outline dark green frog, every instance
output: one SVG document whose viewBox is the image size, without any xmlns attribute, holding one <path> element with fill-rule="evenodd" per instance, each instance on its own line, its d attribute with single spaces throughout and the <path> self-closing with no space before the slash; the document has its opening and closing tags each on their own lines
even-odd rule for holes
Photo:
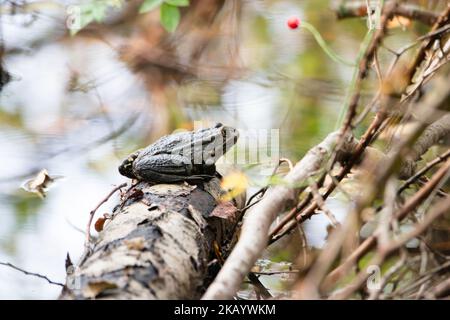
<svg viewBox="0 0 450 320">
<path fill-rule="evenodd" d="M 239 134 L 237 130 L 231 127 L 225 126 L 220 123 L 213 127 L 189 132 L 183 132 L 165 136 L 161 138 L 154 143 L 143 149 L 137 151 L 129 156 L 119 167 L 120 174 L 130 178 L 145 181 L 161 183 L 170 183 L 184 181 L 200 181 L 209 179 L 213 177 L 216 171 L 215 165 L 216 161 L 230 149 L 237 141 Z"/>
</svg>

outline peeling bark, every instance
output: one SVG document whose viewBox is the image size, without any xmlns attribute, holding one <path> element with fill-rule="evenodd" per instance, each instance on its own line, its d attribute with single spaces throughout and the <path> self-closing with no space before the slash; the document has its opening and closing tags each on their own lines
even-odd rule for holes
<svg viewBox="0 0 450 320">
<path fill-rule="evenodd" d="M 219 202 L 221 191 L 218 178 L 214 178 L 210 181 L 199 185 L 177 184 L 167 184 L 153 185 L 141 181 L 125 194 L 121 203 L 115 209 L 111 220 L 106 223 L 94 245 L 92 252 L 83 260 L 72 275 L 68 275 L 68 285 L 61 295 L 62 299 L 198 299 L 214 275 L 214 269 L 218 269 L 217 263 L 213 262 L 215 258 L 214 249 L 215 241 L 220 246 L 230 243 L 235 224 L 238 219 L 237 209 L 234 218 L 226 220 L 210 215 Z M 235 202 L 238 207 L 243 204 Z"/>
</svg>

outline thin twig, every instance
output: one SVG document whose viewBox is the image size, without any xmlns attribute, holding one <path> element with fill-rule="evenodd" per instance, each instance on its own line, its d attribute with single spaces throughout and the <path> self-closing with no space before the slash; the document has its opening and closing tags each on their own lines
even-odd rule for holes
<svg viewBox="0 0 450 320">
<path fill-rule="evenodd" d="M 407 78 L 409 84 L 410 83 L 416 70 L 420 64 L 424 60 L 426 53 L 426 51 L 430 48 L 434 41 L 434 39 L 430 39 L 429 41 L 423 42 L 419 50 L 413 60 L 413 61 L 409 67 L 407 72 L 403 75 Z M 438 17 L 431 30 L 433 32 L 444 26 L 449 21 L 450 15 L 450 5 L 448 5 L 445 11 Z"/>
<path fill-rule="evenodd" d="M 381 292 L 388 282 L 400 269 L 404 268 L 407 256 L 406 250 L 402 250 L 400 259 L 384 274 L 381 280 L 378 288 L 370 293 L 369 300 L 375 300 L 379 297 Z"/>
<path fill-rule="evenodd" d="M 241 209 L 238 209 L 242 212 L 244 212 L 260 201 L 264 195 L 267 190 L 269 186 L 267 185 L 260 189 L 249 198 L 247 202 L 245 207 Z M 292 163 L 289 159 L 285 158 L 280 158 L 278 163 L 273 170 L 272 174 L 271 174 L 270 178 L 273 178 L 277 172 L 279 168 L 282 163 L 287 163 L 289 167 L 289 171 L 291 171 L 293 167 Z M 255 199 L 259 195 L 259 199 L 252 203 L 253 199 Z"/>
<path fill-rule="evenodd" d="M 90 229 L 92 222 L 94 216 L 96 212 L 104 203 L 108 201 L 111 196 L 116 192 L 127 185 L 127 183 L 123 183 L 113 188 L 106 197 L 101 200 L 94 209 L 90 211 L 89 215 L 88 224 L 87 222 L 86 232 L 85 247 L 88 251 L 89 249 L 90 240 L 91 236 L 90 233 Z"/>
<path fill-rule="evenodd" d="M 334 215 L 331 211 L 326 208 L 325 202 L 321 195 L 320 195 L 317 184 L 313 181 L 312 180 L 310 187 L 314 197 L 315 202 L 317 203 L 319 209 L 321 209 L 330 221 L 332 227 L 335 228 L 340 225 L 339 224 L 339 223 Z"/>
<path fill-rule="evenodd" d="M 412 176 L 407 180 L 404 183 L 399 189 L 396 194 L 399 195 L 412 184 L 416 182 L 419 178 L 425 174 L 432 168 L 436 165 L 446 160 L 450 157 L 450 149 L 445 152 L 430 162 L 425 165 L 422 169 L 418 171 Z"/>
<path fill-rule="evenodd" d="M 290 212 L 270 234 L 270 239 L 269 244 L 272 244 L 291 232 L 296 227 L 297 223 L 301 223 L 305 221 L 315 214 L 318 207 L 316 202 L 302 201 L 300 206 L 299 205 Z M 340 181 L 348 174 L 355 163 L 359 160 L 365 149 L 372 141 L 373 136 L 375 135 L 378 129 L 384 122 L 387 116 L 383 110 L 380 110 L 375 116 L 368 128 L 354 148 L 351 158 L 347 161 L 345 165 L 336 176 L 336 181 Z M 322 197 L 324 200 L 328 198 L 336 188 L 337 184 L 333 181 L 327 188 Z M 305 199 L 312 199 L 312 193 L 309 193 Z"/>
<path fill-rule="evenodd" d="M 287 274 L 297 274 L 301 271 L 299 270 L 288 270 L 286 271 L 276 271 L 258 272 L 253 272 L 254 274 L 259 275 L 264 275 L 268 276 L 272 275 Z"/>
<path fill-rule="evenodd" d="M 402 235 L 388 244 L 379 247 L 374 257 L 369 261 L 368 265 L 375 265 L 380 266 L 386 258 L 395 251 L 403 247 L 407 242 L 423 233 L 432 223 L 446 212 L 450 206 L 450 197 L 447 197 L 445 200 L 440 202 L 433 207 L 422 222 L 418 223 L 414 229 Z M 364 284 L 369 275 L 363 270 L 357 274 L 357 275 L 353 281 L 343 289 L 331 296 L 330 299 L 345 299 L 349 297 L 359 288 Z"/>
<path fill-rule="evenodd" d="M 8 262 L 0 262 L 0 265 L 3 265 L 9 267 L 25 274 L 28 275 L 40 278 L 46 280 L 49 284 L 56 285 L 63 287 L 64 287 L 64 284 L 50 280 L 47 276 L 32 272 L 27 271 L 12 264 Z"/>
<path fill-rule="evenodd" d="M 445 166 L 441 167 L 439 171 L 435 173 L 435 174 L 429 182 L 413 196 L 409 199 L 401 209 L 397 211 L 394 217 L 400 221 L 402 220 L 420 204 L 435 188 L 441 180 L 441 179 L 445 177 L 450 167 L 450 160 L 448 160 Z M 377 242 L 377 236 L 375 233 L 362 242 L 343 263 L 328 274 L 326 280 L 331 283 L 335 283 L 341 276 L 345 274 L 348 269 L 375 246 Z"/>
<path fill-rule="evenodd" d="M 430 289 L 428 293 L 424 294 L 427 299 L 434 299 L 442 297 L 450 294 L 450 278 L 448 278 L 442 282 L 438 283 L 434 288 Z"/>
<path fill-rule="evenodd" d="M 264 299 L 268 299 L 272 298 L 272 296 L 265 286 L 261 283 L 258 277 L 255 273 L 251 272 L 248 274 L 248 278 L 252 284 L 255 288 L 256 293 L 263 297 Z"/>
<path fill-rule="evenodd" d="M 243 224 L 241 234 L 239 240 L 222 268 L 211 285 L 208 288 L 202 299 L 219 299 L 232 298 L 240 286 L 243 280 L 267 245 L 269 228 L 279 213 L 285 210 L 287 205 L 292 205 L 298 198 L 299 193 L 305 189 L 304 185 L 294 188 L 288 187 L 306 181 L 311 175 L 322 167 L 329 156 L 339 136 L 339 132 L 333 132 L 326 137 L 321 143 L 310 149 L 307 153 L 283 179 L 285 183 L 271 187 L 263 198 L 252 210 L 246 217 Z"/>
<path fill-rule="evenodd" d="M 352 128 L 352 123 L 357 113 L 357 109 L 360 98 L 360 91 L 362 87 L 362 83 L 368 75 L 370 65 L 386 32 L 386 27 L 388 22 L 392 16 L 397 6 L 397 1 L 391 1 L 384 11 L 379 27 L 370 39 L 370 41 L 367 45 L 359 62 L 359 68 L 358 68 L 355 80 L 352 86 L 352 92 L 347 105 L 345 106 L 346 112 L 345 120 L 341 128 L 341 133 L 345 134 L 348 130 Z"/>
<path fill-rule="evenodd" d="M 432 25 L 436 21 L 438 16 L 432 11 L 428 11 L 416 6 L 402 4 L 395 9 L 394 14 L 400 16 L 410 19 L 416 20 L 428 25 Z M 353 3 L 349 2 L 341 5 L 337 8 L 336 13 L 338 19 L 354 18 L 368 16 L 370 17 L 373 11 L 369 6 L 368 8 L 366 3 L 360 2 Z"/>
</svg>

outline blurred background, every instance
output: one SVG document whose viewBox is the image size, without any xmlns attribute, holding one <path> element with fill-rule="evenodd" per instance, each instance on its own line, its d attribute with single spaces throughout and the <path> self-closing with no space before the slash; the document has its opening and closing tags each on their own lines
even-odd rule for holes
<svg viewBox="0 0 450 320">
<path fill-rule="evenodd" d="M 8 261 L 27 270 L 43 274 L 56 281 L 65 282 L 64 260 L 68 252 L 75 263 L 83 250 L 84 232 L 89 212 L 115 185 L 128 181 L 117 172 L 118 165 L 130 153 L 177 129 L 192 129 L 196 121 L 207 125 L 219 122 L 239 128 L 248 141 L 258 138 L 259 129 L 279 129 L 279 157 L 289 158 L 294 162 L 334 129 L 353 69 L 333 62 L 317 44 L 311 34 L 302 29 L 290 30 L 285 23 L 293 15 L 315 26 L 330 46 L 346 60 L 355 61 L 359 46 L 367 30 L 366 20 L 359 18 L 338 21 L 333 10 L 341 1 L 260 0 L 256 1 L 192 0 L 190 6 L 182 9 L 182 19 L 176 31 L 170 35 L 161 27 L 158 10 L 138 15 L 139 1 L 126 1 L 118 8 L 108 7 L 100 24 L 93 22 L 73 36 L 66 29 L 67 7 L 81 1 L 17 1 L 1 0 L 2 63 L 10 75 L 10 81 L 2 87 L 0 103 L 0 261 Z M 0 299 L 55 299 L 60 288 L 0 265 Z M 44 198 L 24 190 L 21 186 L 44 168 L 52 175 L 59 176 Z M 318 215 L 304 225 L 309 246 L 322 246 L 326 236 L 326 219 Z M 394 49 L 398 49 L 424 27 L 419 23 L 401 25 L 393 31 L 387 42 Z M 274 163 L 261 161 L 250 166 L 240 166 L 250 181 L 249 192 L 258 188 Z M 336 197 L 328 199 L 328 204 L 338 219 L 344 216 L 348 205 Z M 271 261 L 283 262 L 290 259 L 289 246 L 277 247 Z M 432 10 L 439 1 L 416 1 Z M 114 204 L 113 198 L 97 213 L 109 212 Z M 369 87 L 364 89 L 369 97 L 371 91 Z"/>
</svg>

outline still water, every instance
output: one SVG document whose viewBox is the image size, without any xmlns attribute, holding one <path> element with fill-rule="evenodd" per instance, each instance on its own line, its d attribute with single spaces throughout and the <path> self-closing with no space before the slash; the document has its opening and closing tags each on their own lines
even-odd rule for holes
<svg viewBox="0 0 450 320">
<path fill-rule="evenodd" d="M 225 80 L 207 78 L 181 82 L 176 88 L 176 107 L 171 107 L 171 117 L 161 117 L 161 110 L 153 105 L 154 99 L 140 76 L 132 71 L 121 59 L 117 48 L 125 39 L 110 34 L 107 43 L 94 37 L 65 35 L 63 11 L 53 8 L 42 9 L 39 14 L 19 13 L 1 16 L 2 39 L 7 52 L 3 62 L 14 79 L 2 89 L 0 100 L 0 261 L 7 261 L 27 270 L 47 275 L 52 280 L 64 282 L 65 276 L 64 262 L 67 252 L 75 262 L 83 250 L 84 231 L 89 211 L 116 185 L 127 180 L 117 173 L 117 166 L 126 155 L 154 140 L 155 126 L 162 133 L 168 133 L 176 127 L 186 126 L 194 121 L 222 122 L 249 133 L 249 140 L 257 139 L 259 129 L 276 129 L 279 135 L 279 156 L 297 160 L 311 147 L 332 130 L 344 97 L 345 87 L 351 76 L 351 69 L 335 65 L 317 46 L 310 35 L 300 30 L 289 30 L 284 23 L 293 14 L 313 23 L 338 53 L 350 60 L 354 58 L 365 31 L 365 23 L 360 21 L 335 22 L 329 1 L 244 1 L 239 21 L 238 54 L 239 65 L 247 70 L 243 75 Z M 57 297 L 60 288 L 48 284 L 43 280 L 25 275 L 0 265 L 0 299 L 52 299 Z M 21 185 L 44 167 L 52 175 L 64 176 L 52 186 L 44 200 L 22 189 Z M 310 245 L 320 247 L 325 240 L 327 220 L 322 216 L 316 216 L 304 226 Z M 270 172 L 268 163 L 251 168 L 241 166 L 255 182 L 250 191 L 255 190 L 262 172 Z M 339 220 L 344 217 L 348 204 L 333 200 L 328 204 Z M 114 203 L 114 197 L 98 213 L 109 212 Z M 337 42 L 339 32 L 346 33 L 345 41 Z M 75 1 L 59 1 L 63 6 Z"/>
</svg>

